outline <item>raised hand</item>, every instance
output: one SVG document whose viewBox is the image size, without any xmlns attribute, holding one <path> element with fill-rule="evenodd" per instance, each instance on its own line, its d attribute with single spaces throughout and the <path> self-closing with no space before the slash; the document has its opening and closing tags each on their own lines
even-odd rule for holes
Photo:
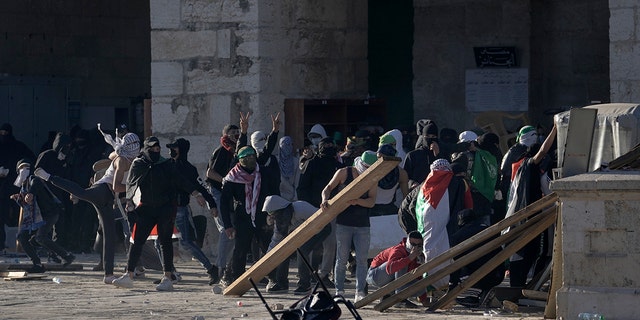
<svg viewBox="0 0 640 320">
<path fill-rule="evenodd" d="M 271 115 L 272 125 L 272 131 L 274 132 L 278 132 L 280 127 L 280 112 L 278 112 L 275 116 L 274 118 L 274 115 Z"/>
<path fill-rule="evenodd" d="M 246 112 L 244 115 L 241 111 L 240 114 L 240 127 L 241 133 L 247 134 L 249 123 L 250 112 Z"/>
</svg>

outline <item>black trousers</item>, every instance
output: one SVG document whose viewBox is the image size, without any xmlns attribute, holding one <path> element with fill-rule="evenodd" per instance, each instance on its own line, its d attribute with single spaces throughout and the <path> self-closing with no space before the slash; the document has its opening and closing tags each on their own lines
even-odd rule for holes
<svg viewBox="0 0 640 320">
<path fill-rule="evenodd" d="M 129 251 L 127 265 L 127 270 L 133 272 L 139 261 L 144 246 L 154 226 L 157 226 L 158 238 L 163 265 L 163 272 L 174 272 L 173 255 L 173 248 L 172 237 L 175 223 L 176 207 L 171 205 L 158 207 L 146 206 L 142 203 L 132 214 L 136 214 L 135 223 L 135 229 L 134 242 Z"/>
</svg>

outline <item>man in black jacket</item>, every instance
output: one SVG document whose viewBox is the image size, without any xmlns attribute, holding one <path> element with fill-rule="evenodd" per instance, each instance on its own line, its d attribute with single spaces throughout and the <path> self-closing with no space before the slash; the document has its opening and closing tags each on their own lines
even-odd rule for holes
<svg viewBox="0 0 640 320">
<path fill-rule="evenodd" d="M 200 205 L 204 206 L 205 200 L 202 194 L 197 191 L 197 186 L 179 173 L 173 162 L 160 156 L 160 143 L 158 138 L 152 136 L 145 139 L 141 155 L 134 160 L 131 166 L 127 181 L 127 211 L 133 211 L 136 216 L 136 230 L 133 243 L 128 254 L 127 271 L 123 276 L 114 280 L 113 284 L 119 287 L 132 288 L 134 271 L 142 252 L 143 247 L 153 227 L 157 225 L 158 237 L 160 243 L 163 262 L 164 277 L 155 289 L 159 291 L 168 291 L 173 289 L 171 275 L 174 269 L 172 236 L 175 220 L 178 189 L 196 197 Z"/>
<path fill-rule="evenodd" d="M 23 159 L 17 162 L 16 170 L 19 174 L 14 185 L 21 188 L 20 193 L 12 195 L 11 198 L 20 204 L 23 210 L 23 217 L 18 235 L 18 239 L 25 252 L 32 259 L 33 266 L 26 272 L 37 273 L 41 273 L 45 271 L 32 241 L 54 252 L 64 259 L 64 266 L 71 264 L 75 259 L 74 255 L 55 243 L 51 238 L 50 234 L 61 213 L 62 209 L 59 201 L 47 187 L 44 181 L 30 173 L 31 165 L 27 160 Z M 34 235 L 32 237 L 32 231 L 36 231 Z"/>
<path fill-rule="evenodd" d="M 249 146 L 245 146 L 239 150 L 237 156 L 239 163 L 234 166 L 224 178 L 220 206 L 220 212 L 224 225 L 226 235 L 231 239 L 235 239 L 235 245 L 232 256 L 231 268 L 226 271 L 222 281 L 228 285 L 244 273 L 246 262 L 246 257 L 251 248 L 251 242 L 254 236 L 257 238 L 262 250 L 266 252 L 272 234 L 266 226 L 266 213 L 261 210 L 263 206 L 266 196 L 278 193 L 278 189 L 273 190 L 272 185 L 263 179 L 260 170 L 255 149 Z"/>
<path fill-rule="evenodd" d="M 192 215 L 189 205 L 190 200 L 190 196 L 187 192 L 179 190 L 177 198 L 176 226 L 180 234 L 180 244 L 188 250 L 200 263 L 207 271 L 209 278 L 209 285 L 219 282 L 218 266 L 212 264 L 201 249 L 194 241 L 194 237 L 191 233 Z M 196 186 L 198 191 L 202 194 L 207 202 L 213 216 L 217 216 L 217 206 L 214 199 L 198 181 L 198 173 L 196 167 L 191 164 L 187 158 L 188 152 L 190 148 L 190 142 L 184 138 L 180 138 L 171 143 L 166 145 L 170 150 L 171 159 L 179 173 Z"/>
</svg>

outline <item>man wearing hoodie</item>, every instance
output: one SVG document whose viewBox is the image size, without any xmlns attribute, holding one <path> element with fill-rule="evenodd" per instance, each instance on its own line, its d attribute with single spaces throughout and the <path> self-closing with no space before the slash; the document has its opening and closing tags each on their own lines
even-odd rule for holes
<svg viewBox="0 0 640 320">
<path fill-rule="evenodd" d="M 219 271 L 217 266 L 213 265 L 195 242 L 190 227 L 193 223 L 192 214 L 189 206 L 190 196 L 187 192 L 182 191 L 178 191 L 177 196 L 176 226 L 180 234 L 180 244 L 188 250 L 200 263 L 207 271 L 209 278 L 209 286 L 217 283 L 219 279 Z M 170 157 L 175 166 L 177 171 L 181 174 L 188 180 L 195 185 L 197 190 L 202 194 L 207 202 L 212 214 L 214 218 L 218 215 L 216 201 L 198 181 L 198 173 L 196 167 L 189 162 L 187 157 L 190 147 L 190 142 L 184 138 L 180 138 L 171 143 L 166 145 L 170 150 Z"/>
<path fill-rule="evenodd" d="M 52 144 L 52 148 L 44 151 L 39 154 L 38 159 L 36 163 L 46 163 L 44 166 L 50 174 L 61 177 L 66 177 L 67 174 L 65 158 L 69 151 L 71 140 L 69 136 L 61 132 L 57 132 Z M 71 204 L 65 191 L 58 188 L 51 188 L 52 191 L 64 205 L 65 210 L 61 213 L 57 223 L 55 224 L 56 242 L 66 248 L 70 243 L 70 237 L 69 233 L 71 232 L 70 223 Z M 51 260 L 56 260 L 55 256 L 50 256 Z"/>
<path fill-rule="evenodd" d="M 430 165 L 437 159 L 442 158 L 447 159 L 448 155 L 441 154 L 440 147 L 438 141 L 438 127 L 433 121 L 427 120 L 429 121 L 423 128 L 419 142 L 416 146 L 417 148 L 407 154 L 405 159 L 404 168 L 407 172 L 409 179 L 409 188 L 411 189 L 421 184 L 430 173 Z"/>
<path fill-rule="evenodd" d="M 320 141 L 327 137 L 327 134 L 324 128 L 321 124 L 315 124 L 310 130 L 308 134 L 307 133 L 307 138 L 310 140 L 315 151 L 317 152 L 319 147 Z"/>
<path fill-rule="evenodd" d="M 132 289 L 134 272 L 141 255 L 143 247 L 154 226 L 157 226 L 158 238 L 160 242 L 163 264 L 164 276 L 155 289 L 159 291 L 169 291 L 173 289 L 171 276 L 174 270 L 172 237 L 175 221 L 178 190 L 196 197 L 201 206 L 205 206 L 205 200 L 202 194 L 197 191 L 197 185 L 190 181 L 178 172 L 174 163 L 160 156 L 160 143 L 157 137 L 151 136 L 145 139 L 141 155 L 136 158 L 131 165 L 126 185 L 127 211 L 136 213 L 136 230 L 133 244 L 128 252 L 127 272 L 112 282 L 115 286 Z"/>
</svg>

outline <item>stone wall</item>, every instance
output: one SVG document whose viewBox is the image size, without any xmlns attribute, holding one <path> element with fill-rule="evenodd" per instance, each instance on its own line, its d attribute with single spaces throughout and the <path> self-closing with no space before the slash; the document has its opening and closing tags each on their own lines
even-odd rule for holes
<svg viewBox="0 0 640 320">
<path fill-rule="evenodd" d="M 249 132 L 257 130 L 271 131 L 270 115 L 282 111 L 285 98 L 324 98 L 347 97 L 357 93 L 365 96 L 367 91 L 366 32 L 367 26 L 366 1 L 319 1 L 259 1 L 151 0 L 151 35 L 152 133 L 167 141 L 176 137 L 185 137 L 191 141 L 190 157 L 202 172 L 213 149 L 217 147 L 223 125 L 230 123 L 238 124 L 239 112 L 252 112 Z"/>
<path fill-rule="evenodd" d="M 640 56 L 638 52 L 640 49 L 640 22 L 640 5 L 637 1 L 629 0 L 609 0 L 610 9 L 609 28 L 610 52 L 610 62 L 611 102 L 623 102 L 636 103 L 640 102 Z"/>
<path fill-rule="evenodd" d="M 590 105 L 594 101 L 609 102 L 609 91 L 608 0 L 533 1 L 527 0 L 507 1 L 453 0 L 415 0 L 414 84 L 415 118 L 433 118 L 441 127 L 449 126 L 459 131 L 474 128 L 473 119 L 477 115 L 465 110 L 465 70 L 476 68 L 473 50 L 474 46 L 516 46 L 518 67 L 529 69 L 529 119 L 534 124 L 552 125 L 552 116 L 545 114 L 546 110 Z M 632 26 L 620 26 L 621 30 L 634 30 Z"/>
<path fill-rule="evenodd" d="M 640 222 L 640 171 L 618 171 L 589 173 L 553 181 L 550 189 L 558 194 L 560 203 L 561 243 L 561 287 L 557 294 L 557 318 L 572 319 L 581 312 L 600 313 L 607 319 L 637 319 L 638 293 L 640 289 L 640 273 L 636 272 L 640 258 L 640 238 L 637 233 Z"/>
<path fill-rule="evenodd" d="M 415 0 L 414 73 L 414 119 L 431 118 L 441 127 L 449 127 L 461 131 L 473 128 L 473 115 L 465 110 L 465 70 L 476 68 L 473 46 L 516 46 L 518 65 L 526 69 L 530 66 L 529 46 L 530 28 L 529 1 L 502 1 L 498 0 L 452 1 Z"/>
</svg>

